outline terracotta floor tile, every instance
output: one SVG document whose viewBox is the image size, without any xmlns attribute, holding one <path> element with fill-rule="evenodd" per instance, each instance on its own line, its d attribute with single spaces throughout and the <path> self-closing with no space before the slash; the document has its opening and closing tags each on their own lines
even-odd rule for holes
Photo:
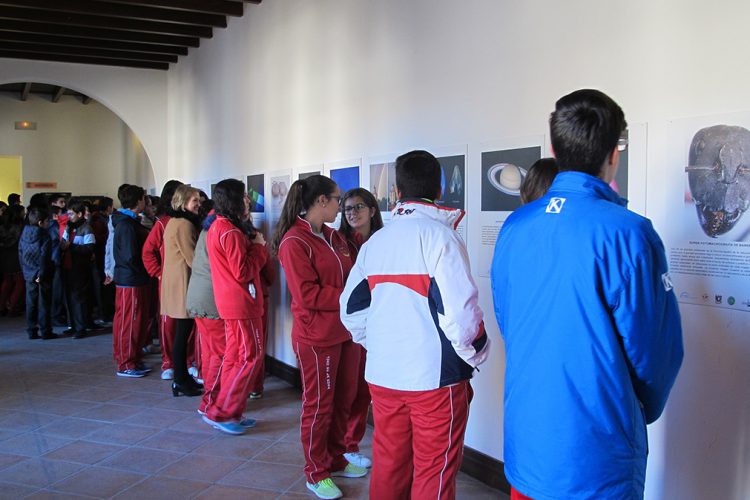
<svg viewBox="0 0 750 500">
<path fill-rule="evenodd" d="M 95 406 L 85 411 L 73 415 L 77 417 L 108 422 L 121 422 L 140 412 L 142 409 L 129 406 L 117 405 L 107 403 Z"/>
<path fill-rule="evenodd" d="M 17 433 L 30 431 L 49 424 L 54 421 L 59 419 L 59 417 L 52 417 L 32 412 L 16 411 L 0 417 L 0 429 L 6 429 Z"/>
<path fill-rule="evenodd" d="M 93 497 L 86 497 L 79 495 L 72 494 L 68 493 L 58 492 L 46 489 L 42 490 L 38 490 L 37 492 L 25 497 L 24 496 L 24 500 L 82 500 L 88 498 L 95 498 Z"/>
<path fill-rule="evenodd" d="M 28 457 L 25 456 L 6 453 L 0 453 L 0 470 L 4 469 L 12 465 L 25 460 L 28 460 Z"/>
<path fill-rule="evenodd" d="M 242 465 L 246 464 L 245 460 L 219 457 L 214 456 L 189 454 L 183 458 L 162 469 L 159 473 L 160 476 L 167 476 L 175 478 L 190 479 L 207 482 L 217 482 Z"/>
<path fill-rule="evenodd" d="M 52 485 L 52 490 L 68 493 L 86 495 L 101 498 L 108 498 L 113 496 L 141 481 L 147 477 L 146 475 L 125 471 L 101 467 L 89 467 L 67 478 Z"/>
<path fill-rule="evenodd" d="M 109 424 L 101 422 L 72 417 L 58 419 L 51 423 L 36 430 L 36 432 L 67 438 L 75 439 L 79 439 L 95 431 L 108 426 Z"/>
<path fill-rule="evenodd" d="M 17 499 L 25 497 L 33 493 L 39 489 L 35 488 L 18 484 L 6 483 L 0 482 L 0 492 L 2 492 L 2 499 Z"/>
<path fill-rule="evenodd" d="M 148 474 L 153 474 L 183 457 L 183 454 L 173 452 L 136 447 L 130 447 L 104 460 L 100 465 L 113 468 Z"/>
<path fill-rule="evenodd" d="M 71 475 L 82 469 L 84 465 L 61 461 L 33 458 L 19 463 L 0 471 L 0 481 L 17 483 L 40 488 L 46 487 Z"/>
<path fill-rule="evenodd" d="M 273 500 L 280 497 L 278 491 L 273 491 L 245 488 L 237 486 L 213 485 L 195 497 L 195 500 L 235 500 L 239 499 L 260 500 Z"/>
<path fill-rule="evenodd" d="M 151 477 L 142 482 L 135 485 L 116 496 L 113 498 L 122 500 L 131 499 L 166 500 L 183 500 L 194 496 L 204 491 L 211 486 L 210 483 L 204 483 L 190 480 L 161 477 Z"/>
<path fill-rule="evenodd" d="M 40 456 L 71 442 L 71 440 L 37 433 L 26 433 L 0 442 L 0 451 L 3 452 L 29 456 L 34 457 Z"/>
<path fill-rule="evenodd" d="M 259 488 L 283 492 L 290 488 L 302 475 L 302 468 L 298 466 L 294 466 L 278 464 L 271 464 L 251 461 L 244 466 L 234 471 L 219 482 L 220 484 Z"/>
<path fill-rule="evenodd" d="M 302 446 L 300 442 L 292 443 L 282 441 L 275 443 L 257 455 L 253 457 L 253 461 L 258 461 L 291 465 L 295 465 L 300 467 L 304 467 L 305 461 Z"/>
<path fill-rule="evenodd" d="M 163 450 L 187 453 L 199 447 L 213 438 L 204 434 L 190 433 L 167 429 L 159 432 L 139 443 L 139 447 L 154 448 Z"/>
<path fill-rule="evenodd" d="M 270 446 L 274 441 L 225 435 L 215 431 L 215 437 L 210 441 L 195 449 L 192 453 L 226 457 L 250 459 Z"/>
<path fill-rule="evenodd" d="M 93 465 L 109 457 L 122 450 L 122 446 L 85 441 L 76 441 L 44 455 L 44 458 Z"/>
<path fill-rule="evenodd" d="M 141 410 L 141 411 L 123 421 L 124 424 L 147 426 L 163 429 L 169 428 L 174 424 L 189 418 L 193 419 L 198 415 L 193 411 L 188 412 L 186 411 L 173 410 L 162 408 L 146 408 Z"/>
</svg>

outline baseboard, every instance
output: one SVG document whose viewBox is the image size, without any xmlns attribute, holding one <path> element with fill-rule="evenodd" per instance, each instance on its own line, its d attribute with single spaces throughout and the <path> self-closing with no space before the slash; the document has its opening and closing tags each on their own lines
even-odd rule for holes
<svg viewBox="0 0 750 500">
<path fill-rule="evenodd" d="M 492 488 L 497 489 L 510 495 L 510 486 L 505 477 L 503 462 L 495 459 L 473 449 L 465 446 L 461 471 Z M 266 364 L 267 370 L 270 374 L 283 380 L 296 388 L 301 389 L 300 370 L 269 356 L 266 356 Z M 372 411 L 368 416 L 368 424 L 374 426 Z"/>
</svg>

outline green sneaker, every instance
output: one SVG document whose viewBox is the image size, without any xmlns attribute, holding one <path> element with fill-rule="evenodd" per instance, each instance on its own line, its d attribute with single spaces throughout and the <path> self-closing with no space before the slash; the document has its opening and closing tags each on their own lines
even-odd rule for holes
<svg viewBox="0 0 750 500">
<path fill-rule="evenodd" d="M 366 476 L 368 472 L 368 469 L 356 465 L 352 463 L 348 463 L 346 467 L 343 470 L 331 472 L 331 476 L 339 477 L 354 478 L 358 478 Z"/>
<path fill-rule="evenodd" d="M 341 498 L 343 494 L 330 477 L 313 484 L 306 483 L 307 488 L 315 494 L 318 498 L 325 499 L 336 499 Z"/>
</svg>

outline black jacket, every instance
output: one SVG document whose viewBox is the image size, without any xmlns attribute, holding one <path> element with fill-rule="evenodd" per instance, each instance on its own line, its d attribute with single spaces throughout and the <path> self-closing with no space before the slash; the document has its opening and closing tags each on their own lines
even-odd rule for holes
<svg viewBox="0 0 750 500">
<path fill-rule="evenodd" d="M 25 281 L 32 281 L 38 278 L 43 280 L 51 277 L 54 270 L 51 258 L 51 238 L 48 230 L 35 225 L 26 225 L 23 229 L 19 244 L 19 259 Z"/>
<path fill-rule="evenodd" d="M 148 232 L 138 220 L 120 211 L 115 211 L 112 215 L 112 222 L 114 229 L 113 254 L 115 262 L 114 281 L 117 286 L 144 286 L 150 284 L 150 278 L 146 271 L 142 259 L 142 251 Z"/>
</svg>

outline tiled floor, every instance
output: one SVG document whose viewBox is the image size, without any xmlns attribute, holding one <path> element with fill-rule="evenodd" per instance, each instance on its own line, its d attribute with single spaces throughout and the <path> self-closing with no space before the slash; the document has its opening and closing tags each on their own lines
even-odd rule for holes
<svg viewBox="0 0 750 500">
<path fill-rule="evenodd" d="M 250 402 L 247 414 L 259 420 L 257 427 L 241 437 L 223 435 L 203 424 L 196 413 L 197 398 L 172 398 L 168 385 L 155 374 L 142 379 L 116 378 L 111 353 L 111 333 L 82 339 L 28 340 L 23 330 L 23 319 L 0 318 L 0 499 L 40 499 L 105 498 L 149 500 L 168 499 L 263 499 L 316 498 L 306 490 L 302 473 L 303 457 L 299 440 L 300 393 L 278 379 L 269 378 L 264 399 Z M 462 499 L 505 499 L 509 497 L 462 474 L 459 479 L 458 497 Z M 367 498 L 368 479 L 336 479 L 347 498 Z M 372 434 L 369 430 L 361 449 L 369 455 Z M 152 354 L 147 361 L 157 365 L 160 356 Z"/>
</svg>

